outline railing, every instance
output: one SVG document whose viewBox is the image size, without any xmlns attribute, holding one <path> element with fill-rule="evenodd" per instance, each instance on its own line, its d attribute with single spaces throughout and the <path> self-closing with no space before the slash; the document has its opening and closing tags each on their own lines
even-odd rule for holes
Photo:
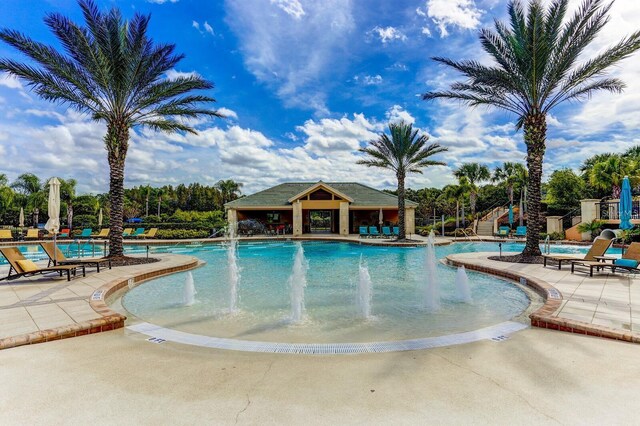
<svg viewBox="0 0 640 426">
<path fill-rule="evenodd" d="M 597 206 L 597 217 L 602 220 L 620 220 L 619 211 L 619 201 L 604 200 L 606 201 L 601 201 Z M 640 200 L 632 200 L 632 219 L 640 219 Z"/>
<path fill-rule="evenodd" d="M 576 224 L 580 222 L 581 215 L 581 209 L 575 209 L 573 210 L 561 217 L 563 228 L 564 230 L 568 229 L 576 225 Z"/>
<path fill-rule="evenodd" d="M 505 211 L 508 210 L 508 206 L 505 206 L 500 203 L 495 203 L 478 215 L 480 221 L 484 221 L 488 220 L 493 219 L 497 216 L 504 214 Z"/>
</svg>

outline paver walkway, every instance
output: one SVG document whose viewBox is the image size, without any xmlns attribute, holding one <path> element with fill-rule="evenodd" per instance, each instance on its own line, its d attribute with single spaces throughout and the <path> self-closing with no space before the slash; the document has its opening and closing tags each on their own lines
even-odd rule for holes
<svg viewBox="0 0 640 426">
<path fill-rule="evenodd" d="M 633 333 L 640 336 L 640 277 L 636 275 L 618 272 L 614 275 L 603 270 L 599 274 L 594 271 L 593 277 L 582 271 L 571 274 L 569 264 L 559 271 L 555 265 L 545 267 L 533 264 L 518 264 L 489 260 L 487 257 L 498 253 L 458 253 L 449 258 L 471 264 L 486 266 L 500 270 L 506 270 L 543 280 L 555 287 L 561 294 L 563 299 L 560 306 L 552 316 L 573 320 Z"/>
<path fill-rule="evenodd" d="M 193 256 L 173 255 L 153 255 L 161 261 L 155 263 L 122 267 L 102 268 L 100 273 L 96 273 L 94 268 L 87 268 L 87 276 L 68 280 L 55 274 L 40 275 L 31 277 L 25 277 L 10 281 L 0 281 L 0 339 L 80 324 L 85 322 L 102 318 L 102 315 L 91 307 L 90 300 L 95 290 L 109 283 L 149 273 L 155 270 L 177 267 L 194 262 Z M 1 266 L 0 276 L 7 276 L 8 266 Z M 39 262 L 39 266 L 46 266 L 46 262 Z"/>
</svg>

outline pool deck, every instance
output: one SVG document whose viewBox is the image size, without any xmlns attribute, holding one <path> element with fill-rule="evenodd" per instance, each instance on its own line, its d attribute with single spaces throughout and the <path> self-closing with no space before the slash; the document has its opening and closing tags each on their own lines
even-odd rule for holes
<svg viewBox="0 0 640 426">
<path fill-rule="evenodd" d="M 640 276 L 626 273 L 608 273 L 604 270 L 590 277 L 586 268 L 578 269 L 572 274 L 570 264 L 564 264 L 562 270 L 558 270 L 555 264 L 544 267 L 538 264 L 517 264 L 490 260 L 487 256 L 495 256 L 499 253 L 460 253 L 447 256 L 448 263 L 458 266 L 463 265 L 467 268 L 516 280 L 523 279 L 544 295 L 547 300 L 546 306 L 532 315 L 532 326 L 582 334 L 586 334 L 640 343 Z"/>
</svg>

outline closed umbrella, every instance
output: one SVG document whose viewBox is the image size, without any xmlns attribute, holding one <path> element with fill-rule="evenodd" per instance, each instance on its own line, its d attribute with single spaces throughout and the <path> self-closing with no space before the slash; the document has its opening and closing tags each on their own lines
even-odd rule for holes
<svg viewBox="0 0 640 426">
<path fill-rule="evenodd" d="M 53 234 L 54 248 L 54 266 L 56 263 L 55 255 L 57 251 L 57 245 L 56 238 L 60 225 L 60 182 L 56 177 L 52 177 L 49 182 L 48 214 L 49 218 L 45 226 L 45 228 L 48 232 Z"/>
<path fill-rule="evenodd" d="M 98 218 L 98 227 L 101 227 L 103 222 L 103 212 L 102 208 L 100 208 Z"/>
<path fill-rule="evenodd" d="M 379 211 L 379 223 L 380 227 L 382 227 L 384 219 L 383 216 L 383 212 L 382 207 Z"/>
<path fill-rule="evenodd" d="M 632 198 L 631 187 L 628 176 L 625 176 L 623 179 L 621 191 L 620 196 L 619 211 L 620 223 L 620 229 L 626 230 L 631 229 L 634 227 L 631 223 L 632 211 Z"/>
<path fill-rule="evenodd" d="M 21 207 L 19 215 L 19 227 L 24 227 L 24 211 L 23 207 Z"/>
<path fill-rule="evenodd" d="M 523 226 L 523 217 L 524 213 L 523 208 L 523 203 L 522 194 L 521 196 L 519 206 L 519 226 Z"/>
</svg>

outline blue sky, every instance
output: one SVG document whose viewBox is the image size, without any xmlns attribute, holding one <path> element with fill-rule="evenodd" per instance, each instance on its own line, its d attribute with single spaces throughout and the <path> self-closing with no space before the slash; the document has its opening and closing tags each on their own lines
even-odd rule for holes
<svg viewBox="0 0 640 426">
<path fill-rule="evenodd" d="M 409 178 L 410 187 L 441 186 L 454 181 L 450 171 L 466 161 L 478 161 L 494 166 L 504 161 L 524 161 L 525 152 L 521 133 L 515 133 L 512 117 L 500 112 L 468 108 L 442 100 L 426 104 L 418 95 L 428 90 L 445 87 L 458 76 L 429 60 L 433 56 L 489 61 L 479 47 L 477 29 L 491 25 L 493 18 L 505 19 L 506 2 L 498 0 L 411 0 L 389 1 L 359 0 L 230 0 L 224 1 L 170 0 L 97 0 L 101 8 L 119 7 L 127 18 L 138 12 L 152 15 L 149 33 L 156 42 L 173 43 L 187 56 L 171 74 L 196 72 L 217 85 L 211 93 L 228 118 L 196 121 L 199 135 L 162 135 L 138 128 L 133 134 L 126 169 L 126 186 L 175 184 L 197 181 L 208 184 L 229 178 L 245 183 L 245 192 L 251 192 L 285 181 L 359 181 L 383 189 L 396 185 L 392 174 L 355 165 L 360 147 L 384 130 L 389 121 L 408 120 L 450 151 L 440 157 L 448 166 L 433 168 Z M 17 81 L 0 74 L 0 153 L 4 158 L 2 170 L 11 179 L 24 172 L 78 179 L 80 191 L 103 192 L 108 189 L 108 171 L 102 139 L 105 128 L 83 116 L 40 100 Z M 545 174 L 562 167 L 577 167 L 584 158 L 601 151 L 622 151 L 640 142 L 638 110 L 640 103 L 640 59 L 637 55 L 612 71 L 629 85 L 624 95 L 599 94 L 584 104 L 569 104 L 555 110 L 550 118 Z M 4 0 L 0 27 L 19 29 L 39 41 L 56 44 L 42 20 L 48 12 L 56 11 L 82 21 L 75 0 Z M 640 20 L 640 4 L 633 0 L 618 0 L 611 11 L 611 21 L 588 53 L 592 55 L 638 28 Z M 17 52 L 2 43 L 0 57 L 20 58 Z"/>
</svg>

